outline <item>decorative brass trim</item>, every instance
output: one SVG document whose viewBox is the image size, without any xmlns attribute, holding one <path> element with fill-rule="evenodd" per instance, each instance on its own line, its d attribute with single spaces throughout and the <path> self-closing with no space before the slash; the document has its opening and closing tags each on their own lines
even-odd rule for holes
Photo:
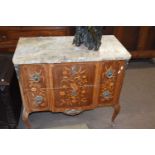
<svg viewBox="0 0 155 155">
<path fill-rule="evenodd" d="M 14 65 L 14 66 L 16 73 L 17 79 L 19 79 L 19 65 Z"/>
<path fill-rule="evenodd" d="M 34 99 L 36 104 L 38 105 L 42 104 L 43 100 L 43 97 L 41 96 L 36 96 L 35 99 Z"/>
<path fill-rule="evenodd" d="M 102 96 L 105 98 L 109 98 L 110 96 L 110 91 L 109 90 L 105 90 L 104 92 L 103 90 Z"/>
<path fill-rule="evenodd" d="M 82 110 L 70 109 L 72 110 L 66 110 L 63 112 L 64 114 L 73 116 L 78 114 L 82 112 Z"/>
<path fill-rule="evenodd" d="M 112 70 L 108 70 L 106 73 L 106 77 L 108 78 L 112 78 L 113 76 L 113 71 Z"/>
<path fill-rule="evenodd" d="M 32 73 L 31 80 L 32 80 L 36 82 L 39 82 L 40 80 L 40 73 L 34 73 L 33 75 Z"/>
</svg>

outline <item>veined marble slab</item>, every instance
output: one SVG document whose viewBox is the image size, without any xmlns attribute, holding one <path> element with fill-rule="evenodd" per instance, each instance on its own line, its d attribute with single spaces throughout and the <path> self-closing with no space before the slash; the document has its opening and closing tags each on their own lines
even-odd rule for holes
<svg viewBox="0 0 155 155">
<path fill-rule="evenodd" d="M 23 37 L 19 39 L 15 53 L 13 57 L 13 62 L 15 65 L 22 64 L 46 63 L 51 63 L 72 62 L 80 62 L 93 61 L 114 60 L 127 60 L 131 58 L 131 56 L 129 53 L 121 43 L 117 40 L 115 36 L 111 35 L 105 35 L 103 36 L 102 37 L 102 43 L 99 50 L 97 51 L 91 51 L 87 49 L 83 46 L 84 47 L 76 47 L 76 46 L 72 44 L 73 40 L 73 37 L 69 36 L 57 37 Z"/>
</svg>

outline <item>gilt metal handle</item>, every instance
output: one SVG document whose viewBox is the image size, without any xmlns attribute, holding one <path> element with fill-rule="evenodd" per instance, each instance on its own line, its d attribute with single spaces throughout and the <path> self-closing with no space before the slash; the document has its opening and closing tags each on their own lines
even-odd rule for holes
<svg viewBox="0 0 155 155">
<path fill-rule="evenodd" d="M 105 98 L 109 98 L 110 97 L 110 93 L 109 90 L 105 90 L 104 92 L 103 90 L 102 96 Z"/>
<path fill-rule="evenodd" d="M 71 92 L 71 96 L 77 96 L 77 91 L 76 90 L 72 90 Z"/>
<path fill-rule="evenodd" d="M 43 97 L 41 96 L 36 96 L 35 99 L 35 103 L 39 105 L 43 102 Z"/>
<path fill-rule="evenodd" d="M 113 76 L 113 71 L 112 70 L 108 70 L 106 73 L 106 77 L 108 78 L 112 78 Z"/>
<path fill-rule="evenodd" d="M 75 65 L 71 67 L 71 73 L 72 75 L 76 74 L 77 70 L 77 67 Z"/>
<path fill-rule="evenodd" d="M 40 73 L 34 73 L 32 76 L 32 80 L 36 82 L 39 82 L 40 80 Z"/>
</svg>

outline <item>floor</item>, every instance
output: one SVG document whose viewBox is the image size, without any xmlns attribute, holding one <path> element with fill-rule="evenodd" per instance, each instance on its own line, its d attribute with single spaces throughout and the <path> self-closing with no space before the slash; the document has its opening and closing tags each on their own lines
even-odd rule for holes
<svg viewBox="0 0 155 155">
<path fill-rule="evenodd" d="M 121 107 L 121 111 L 116 120 L 114 124 L 111 123 L 111 119 L 113 108 L 109 107 L 103 108 L 98 108 L 94 110 L 84 112 L 79 115 L 73 116 L 68 116 L 61 113 L 54 113 L 46 112 L 36 113 L 32 113 L 29 118 L 33 128 L 41 128 L 39 129 L 46 128 L 60 128 L 64 126 L 68 126 L 67 129 L 71 125 L 82 124 L 86 124 L 89 129 L 112 129 L 110 128 L 123 129 L 133 128 L 137 129 L 146 128 L 152 129 L 150 128 L 155 128 L 155 64 L 148 61 L 133 61 L 129 63 L 124 81 L 120 99 Z M 20 118 L 20 120 L 18 128 L 23 129 L 24 126 Z"/>
</svg>

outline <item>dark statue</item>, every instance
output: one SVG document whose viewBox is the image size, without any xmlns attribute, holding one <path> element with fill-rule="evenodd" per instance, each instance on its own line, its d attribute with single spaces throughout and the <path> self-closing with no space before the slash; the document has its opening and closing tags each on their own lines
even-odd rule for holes
<svg viewBox="0 0 155 155">
<path fill-rule="evenodd" d="M 85 46 L 90 50 L 95 50 L 96 52 L 99 48 L 101 44 L 102 33 L 103 27 L 101 26 L 77 26 L 76 28 L 76 32 L 74 37 L 73 44 L 76 44 L 74 45 L 79 46 L 83 44 Z"/>
</svg>

